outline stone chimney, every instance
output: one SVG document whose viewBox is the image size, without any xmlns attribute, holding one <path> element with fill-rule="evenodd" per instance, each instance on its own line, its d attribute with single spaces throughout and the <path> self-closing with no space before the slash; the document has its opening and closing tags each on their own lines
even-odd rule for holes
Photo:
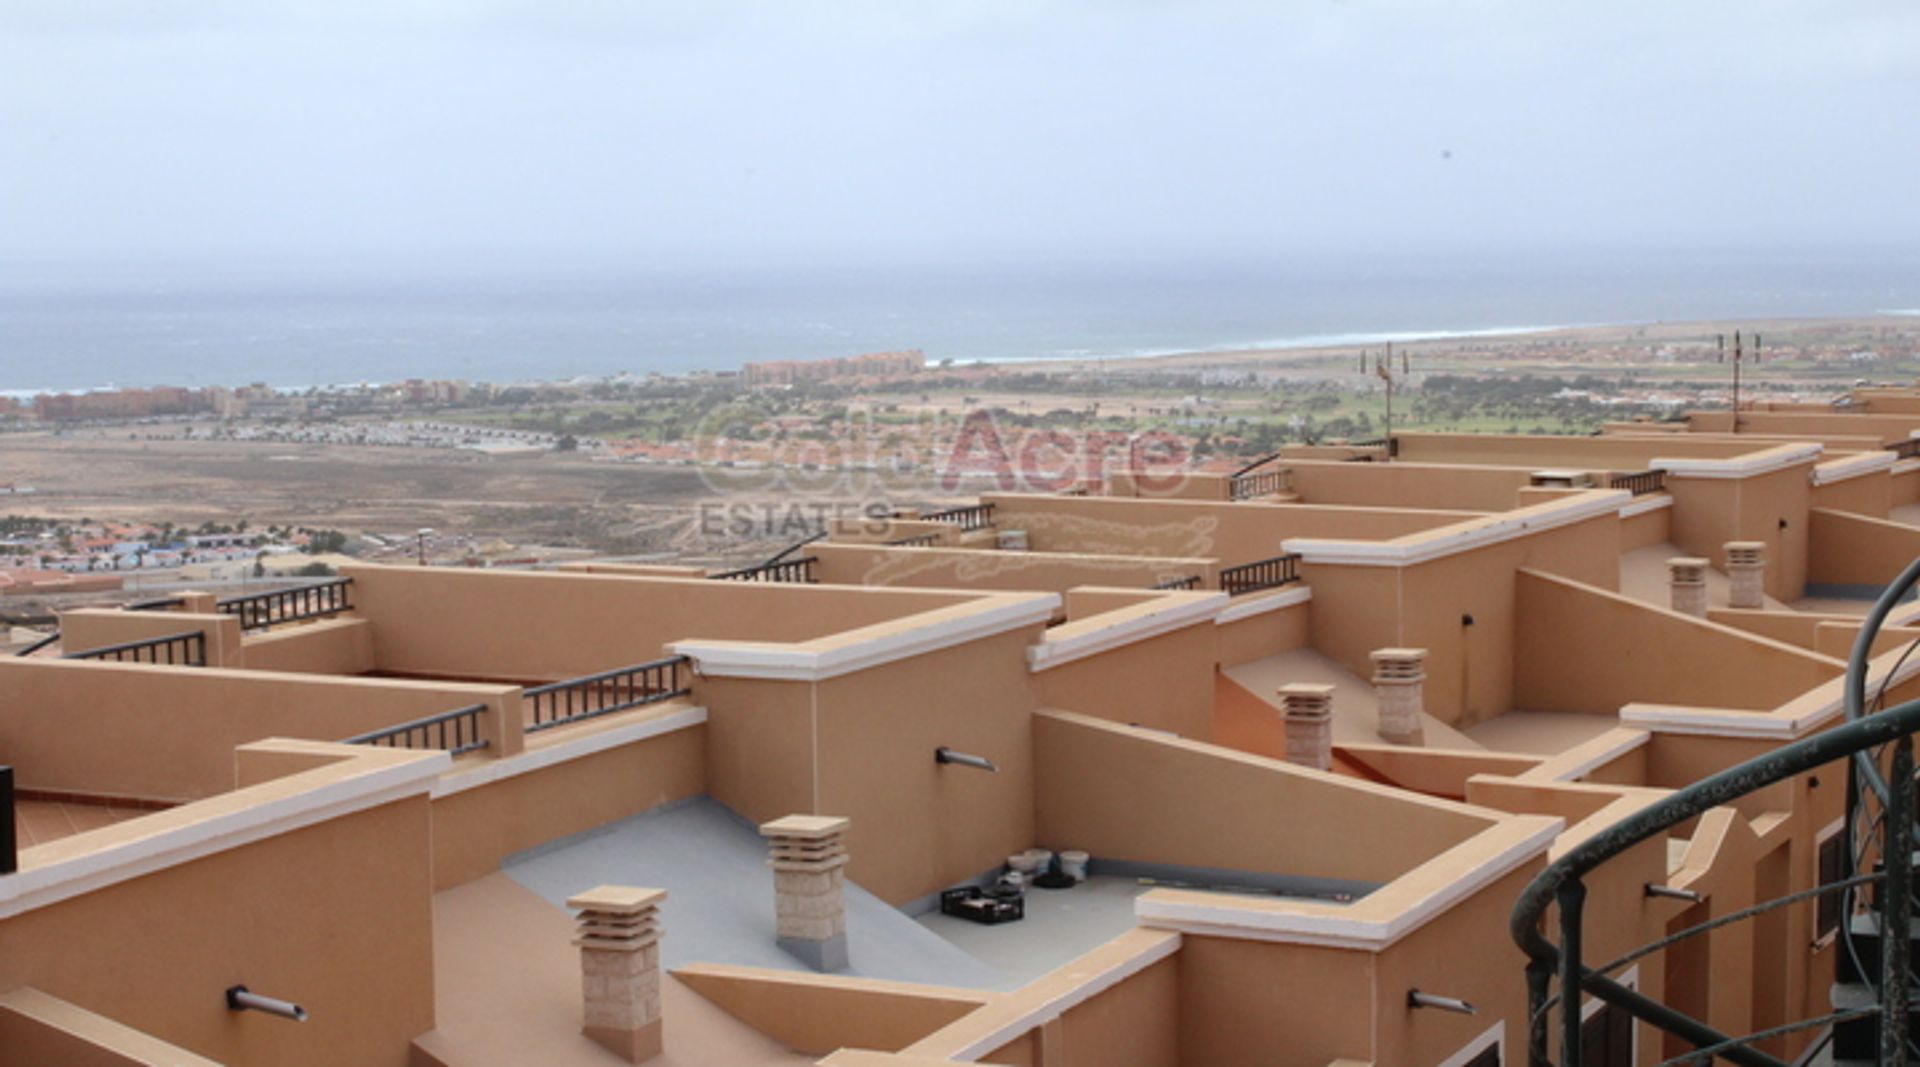
<svg viewBox="0 0 1920 1067">
<path fill-rule="evenodd" d="M 584 999 L 584 1035 L 632 1063 L 645 1063 L 663 1051 L 658 906 L 668 896 L 664 890 L 607 885 L 570 897 L 568 906 L 578 911 L 578 933 L 573 943 L 580 948 Z"/>
<path fill-rule="evenodd" d="M 1732 541 L 1724 544 L 1731 587 L 1729 606 L 1738 609 L 1759 609 L 1764 606 L 1765 542 L 1747 541 Z"/>
<path fill-rule="evenodd" d="M 847 968 L 849 959 L 845 930 L 844 869 L 849 861 L 842 838 L 851 821 L 843 817 L 792 815 L 761 825 L 760 831 L 770 844 L 769 866 L 774 870 L 777 937 L 779 946 L 817 971 L 837 971 Z"/>
<path fill-rule="evenodd" d="M 1331 708 L 1333 685 L 1293 683 L 1278 688 L 1284 704 L 1286 758 L 1288 762 L 1321 770 L 1331 770 L 1332 749 Z"/>
<path fill-rule="evenodd" d="M 1420 648 L 1385 648 L 1370 653 L 1374 668 L 1373 682 L 1377 699 L 1379 735 L 1388 742 L 1401 745 L 1422 745 L 1424 740 L 1422 716 L 1424 712 L 1424 666 L 1427 650 Z"/>
<path fill-rule="evenodd" d="M 1688 557 L 1676 557 L 1668 560 L 1670 583 L 1671 609 L 1677 612 L 1703 618 L 1707 611 L 1707 601 L 1705 573 L 1710 561 L 1702 558 Z"/>
</svg>

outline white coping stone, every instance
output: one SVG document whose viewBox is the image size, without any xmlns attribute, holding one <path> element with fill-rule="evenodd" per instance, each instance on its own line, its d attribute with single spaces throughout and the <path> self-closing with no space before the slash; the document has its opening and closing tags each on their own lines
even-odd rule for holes
<svg viewBox="0 0 1920 1067">
<path fill-rule="evenodd" d="M 1177 936 L 1166 939 L 1097 973 L 1089 975 L 1058 995 L 1036 1005 L 1028 1011 L 953 1051 L 948 1057 L 962 1063 L 971 1062 L 1100 994 L 1176 953 L 1183 943 L 1183 938 Z"/>
<path fill-rule="evenodd" d="M 1215 617 L 1216 624 L 1225 625 L 1312 601 L 1312 588 L 1306 585 L 1297 585 L 1282 592 L 1234 598 Z"/>
<path fill-rule="evenodd" d="M 1644 494 L 1635 498 L 1620 509 L 1620 516 L 1624 519 L 1664 508 L 1671 508 L 1675 504 L 1670 494 L 1664 493 Z"/>
<path fill-rule="evenodd" d="M 708 721 L 708 710 L 701 706 L 693 706 L 655 717 L 589 732 L 582 728 L 581 736 L 567 737 L 552 744 L 527 749 L 511 757 L 488 760 L 437 778 L 430 794 L 436 799 L 460 793 L 543 768 L 702 724 Z"/>
<path fill-rule="evenodd" d="M 0 879 L 0 920 L 54 904 L 98 889 L 411 796 L 428 794 L 433 780 L 453 764 L 450 756 L 442 751 L 437 756 L 377 768 L 309 790 L 230 811 L 42 866 L 29 867 Z M 191 810 L 193 803 L 145 818 L 159 818 Z"/>
<path fill-rule="evenodd" d="M 1046 636 L 1040 643 L 1028 646 L 1027 655 L 1030 671 L 1037 672 L 1066 664 L 1142 640 L 1216 619 L 1229 603 L 1228 594 L 1215 592 L 1197 596 L 1167 597 L 1170 602 L 1155 610 L 1065 637 Z"/>
<path fill-rule="evenodd" d="M 1323 912 L 1290 912 L 1244 906 L 1229 894 L 1213 894 L 1219 899 L 1205 903 L 1173 902 L 1157 899 L 1163 891 L 1152 891 L 1136 899 L 1136 919 L 1142 926 L 1199 935 L 1370 950 L 1385 948 L 1531 859 L 1545 853 L 1566 826 L 1564 818 L 1533 817 L 1542 820 L 1538 828 L 1456 878 L 1451 879 L 1388 920 L 1359 919 Z M 1392 883 L 1374 892 L 1384 892 Z"/>
<path fill-rule="evenodd" d="M 1844 678 L 1836 678 L 1821 687 L 1833 687 L 1838 695 L 1790 719 L 1776 712 L 1739 709 L 1718 710 L 1698 707 L 1631 702 L 1620 709 L 1620 724 L 1656 732 L 1700 736 L 1782 739 L 1802 736 L 1843 713 L 1844 705 Z M 1884 684 L 1890 688 L 1920 674 L 1920 658 L 1907 658 L 1888 682 L 1885 674 L 1874 673 L 1870 662 L 1866 686 L 1869 693 Z"/>
<path fill-rule="evenodd" d="M 1810 476 L 1812 485 L 1818 486 L 1889 470 L 1894 467 L 1897 457 L 1889 450 L 1871 453 L 1865 453 L 1817 465 L 1813 468 Z"/>
<path fill-rule="evenodd" d="M 1387 541 L 1303 538 L 1287 539 L 1282 546 L 1285 551 L 1299 553 L 1306 563 L 1402 567 L 1508 541 L 1525 535 L 1569 525 L 1605 514 L 1618 514 L 1633 498 L 1626 490 L 1591 490 L 1574 497 L 1485 518 L 1471 520 Z"/>
<path fill-rule="evenodd" d="M 815 642 L 792 644 L 714 640 L 685 640 L 668 645 L 669 652 L 690 656 L 698 673 L 709 676 L 801 681 L 820 681 L 1050 620 L 1063 602 L 1058 594 L 1021 595 L 1017 601 L 891 632 L 859 642 L 822 649 L 805 647 Z"/>
<path fill-rule="evenodd" d="M 1674 476 L 1704 478 L 1737 479 L 1781 470 L 1817 459 L 1825 450 L 1818 442 L 1795 445 L 1781 445 L 1737 457 L 1714 459 L 1690 458 L 1654 458 L 1650 464 L 1651 468 L 1665 471 Z"/>
</svg>

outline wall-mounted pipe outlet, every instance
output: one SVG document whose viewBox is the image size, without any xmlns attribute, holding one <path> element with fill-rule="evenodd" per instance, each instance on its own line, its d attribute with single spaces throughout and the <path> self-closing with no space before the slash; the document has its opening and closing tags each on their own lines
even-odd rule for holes
<svg viewBox="0 0 1920 1067">
<path fill-rule="evenodd" d="M 1465 1000 L 1426 993 L 1414 989 L 1409 991 L 1407 1000 L 1409 1008 L 1429 1008 L 1467 1015 L 1477 1015 L 1477 1008 Z"/>
<path fill-rule="evenodd" d="M 1701 894 L 1696 891 L 1659 884 L 1649 884 L 1644 885 L 1645 896 L 1682 900 L 1697 903 L 1704 899 Z"/>
<path fill-rule="evenodd" d="M 992 761 L 980 756 L 955 751 L 945 746 L 936 748 L 935 755 L 936 762 L 940 764 L 951 764 L 975 768 L 991 772 L 997 772 L 997 767 Z"/>
<path fill-rule="evenodd" d="M 306 1010 L 296 1003 L 253 993 L 244 985 L 236 985 L 226 990 L 225 996 L 228 1009 L 232 1011 L 259 1011 L 282 1018 L 303 1022 L 309 1018 Z"/>
</svg>

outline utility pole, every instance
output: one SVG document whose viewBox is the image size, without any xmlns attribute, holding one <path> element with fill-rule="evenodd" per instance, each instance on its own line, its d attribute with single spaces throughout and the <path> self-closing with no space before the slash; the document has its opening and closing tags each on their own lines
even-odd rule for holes
<svg viewBox="0 0 1920 1067">
<path fill-rule="evenodd" d="M 1740 426 L 1741 367 L 1748 357 L 1744 349 L 1741 331 L 1736 330 L 1733 337 L 1732 361 L 1733 366 L 1732 419 L 1732 432 L 1738 434 Z M 1751 360 L 1756 363 L 1761 362 L 1761 335 L 1756 331 L 1752 336 Z M 1725 334 L 1716 334 L 1717 361 L 1725 362 L 1727 358 Z"/>
<path fill-rule="evenodd" d="M 1362 375 L 1370 373 L 1383 380 L 1385 391 L 1385 422 L 1386 460 L 1391 462 L 1394 452 L 1392 431 L 1393 411 L 1393 394 L 1396 383 L 1406 381 L 1410 376 L 1410 357 L 1403 351 L 1398 369 L 1394 364 L 1391 342 L 1387 342 L 1385 356 L 1373 356 L 1371 368 L 1369 365 L 1369 354 L 1363 350 L 1359 361 Z"/>
</svg>

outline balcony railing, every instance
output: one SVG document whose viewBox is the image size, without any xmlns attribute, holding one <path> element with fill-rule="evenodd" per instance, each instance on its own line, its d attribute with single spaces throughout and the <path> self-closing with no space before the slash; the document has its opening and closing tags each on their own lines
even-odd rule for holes
<svg viewBox="0 0 1920 1067">
<path fill-rule="evenodd" d="M 1905 460 L 1920 457 L 1920 439 L 1908 439 L 1884 446 L 1886 450 L 1892 452 L 1898 460 Z"/>
<path fill-rule="evenodd" d="M 1635 497 L 1665 491 L 1665 470 L 1654 469 L 1636 472 L 1611 472 L 1608 477 L 1608 486 L 1613 489 L 1627 490 Z"/>
<path fill-rule="evenodd" d="M 263 630 L 275 625 L 332 616 L 351 610 L 350 594 L 351 578 L 343 577 L 318 583 L 260 593 L 223 598 L 216 602 L 216 611 L 237 616 L 244 631 Z"/>
<path fill-rule="evenodd" d="M 489 707 L 484 704 L 475 704 L 344 739 L 342 743 L 413 749 L 443 749 L 458 755 L 485 747 L 489 744 L 482 732 L 482 719 Z"/>
<path fill-rule="evenodd" d="M 14 772 L 11 765 L 0 765 L 0 875 L 14 874 L 18 868 L 18 852 L 15 807 Z"/>
<path fill-rule="evenodd" d="M 181 596 L 168 596 L 141 600 L 127 603 L 122 610 L 131 611 L 165 611 L 185 606 L 185 598 Z"/>
<path fill-rule="evenodd" d="M 1296 552 L 1223 569 L 1219 573 L 1221 588 L 1232 597 L 1282 586 L 1299 581 L 1298 565 L 1300 557 Z"/>
<path fill-rule="evenodd" d="M 920 516 L 920 520 L 957 524 L 963 532 L 985 528 L 991 525 L 995 505 L 988 503 L 960 507 L 925 513 Z"/>
<path fill-rule="evenodd" d="M 1664 1032 L 1671 1041 L 1693 1047 L 1666 1064 L 1728 1062 L 1748 1067 L 1787 1067 L 1786 1062 L 1756 1046 L 1803 1033 L 1819 1034 L 1793 1062 L 1807 1065 L 1831 1043 L 1832 1062 L 1873 1062 L 1886 1067 L 1910 1062 L 1914 981 L 1912 951 L 1916 828 L 1913 734 L 1920 729 L 1920 699 L 1878 711 L 1888 686 L 1883 683 L 1871 706 L 1867 699 L 1867 662 L 1886 617 L 1920 579 L 1920 560 L 1915 560 L 1881 596 L 1859 632 L 1848 663 L 1843 699 L 1847 722 L 1709 776 L 1584 839 L 1546 867 L 1523 891 L 1510 916 L 1510 935 L 1528 957 L 1527 1063 L 1532 1067 L 1584 1067 L 1590 1025 L 1580 1004 L 1583 994 Z M 1719 806 L 1843 760 L 1849 767 L 1845 818 L 1833 864 L 1821 855 L 1819 885 L 1713 917 L 1593 967 L 1583 957 L 1585 878 L 1612 859 Z M 1609 976 L 1680 941 L 1781 908 L 1814 902 L 1840 943 L 1829 1011 L 1741 1035 L 1728 1035 Z M 1687 890 L 1649 883 L 1644 895 L 1701 899 Z M 1550 943 L 1542 931 L 1549 907 L 1558 910 L 1559 944 Z M 1559 1059 L 1551 1056 L 1554 1011 L 1558 1011 Z M 1870 854 L 1878 855 L 1880 870 L 1857 873 Z M 1875 886 L 1866 910 L 1856 906 L 1866 886 Z M 1755 951 L 1780 951 L 1784 945 L 1756 945 Z"/>
<path fill-rule="evenodd" d="M 1152 590 L 1191 590 L 1198 589 L 1202 583 L 1202 576 L 1194 575 L 1169 579 L 1156 583 L 1149 587 Z"/>
<path fill-rule="evenodd" d="M 940 532 L 930 532 L 886 541 L 885 545 L 893 547 L 933 547 L 941 543 L 943 536 Z"/>
<path fill-rule="evenodd" d="M 52 632 L 41 637 L 13 653 L 17 657 L 27 657 L 60 641 L 62 636 L 61 631 L 57 629 Z"/>
<path fill-rule="evenodd" d="M 1237 475 L 1231 478 L 1229 484 L 1230 499 L 1237 501 L 1291 491 L 1292 471 L 1289 467 L 1273 470 Z"/>
<path fill-rule="evenodd" d="M 789 583 L 816 583 L 815 570 L 818 558 L 810 556 L 779 560 L 748 567 L 714 573 L 706 576 L 713 580 Z"/>
<path fill-rule="evenodd" d="M 111 662 L 204 667 L 206 663 L 206 637 L 201 631 L 190 631 L 66 653 L 61 658 L 77 660 L 95 660 Z"/>
<path fill-rule="evenodd" d="M 523 692 L 528 705 L 528 719 L 524 731 L 531 733 L 689 694 L 689 659 L 683 655 L 663 659 L 527 689 Z"/>
</svg>

